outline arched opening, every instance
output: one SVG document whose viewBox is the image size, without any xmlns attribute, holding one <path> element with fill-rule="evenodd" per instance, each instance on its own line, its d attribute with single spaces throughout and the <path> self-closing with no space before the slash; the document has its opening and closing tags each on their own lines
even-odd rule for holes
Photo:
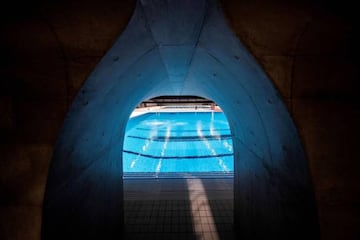
<svg viewBox="0 0 360 240">
<path fill-rule="evenodd" d="M 145 1 L 139 0 L 133 16 L 127 28 L 98 65 L 83 86 L 70 109 L 56 144 L 47 182 L 43 212 L 43 239 L 63 239 L 69 236 L 94 239 L 104 238 L 117 240 L 123 233 L 123 209 L 122 148 L 127 120 L 133 110 L 142 100 L 164 95 L 194 95 L 212 99 L 221 106 L 228 119 L 232 135 L 234 158 L 234 226 L 242 239 L 262 239 L 266 238 L 287 239 L 318 239 L 318 230 L 315 203 L 306 160 L 296 129 L 279 95 L 270 80 L 228 27 L 222 14 L 220 5 L 215 0 L 185 1 Z"/>
<path fill-rule="evenodd" d="M 217 104 L 210 100 L 192 96 L 163 96 L 144 101 L 136 107 L 130 116 L 127 125 L 124 139 L 123 156 L 123 177 L 190 177 L 195 175 L 205 177 L 227 176 L 232 177 L 234 168 L 233 165 L 233 148 L 230 128 L 227 119 L 225 115 Z"/>
<path fill-rule="evenodd" d="M 235 239 L 233 228 L 233 176 L 234 164 L 231 131 L 226 117 L 221 108 L 211 100 L 195 96 L 160 96 L 142 102 L 134 109 L 128 121 L 124 138 L 123 156 L 124 212 L 125 239 L 140 238 L 143 233 L 149 238 L 168 237 L 178 235 L 182 239 L 192 238 L 197 239 Z M 137 229 L 142 229 L 140 234 Z"/>
</svg>

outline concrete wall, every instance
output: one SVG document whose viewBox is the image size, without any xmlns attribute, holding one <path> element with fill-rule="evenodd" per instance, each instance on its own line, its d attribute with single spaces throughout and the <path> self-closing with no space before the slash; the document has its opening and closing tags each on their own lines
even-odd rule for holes
<svg viewBox="0 0 360 240">
<path fill-rule="evenodd" d="M 135 6 L 135 1 L 76 1 L 63 1 L 59 3 L 36 3 L 9 7 L 2 18 L 1 51 L 3 55 L 1 69 L 0 125 L 1 133 L 0 187 L 1 191 L 0 239 L 39 239 L 40 235 L 43 195 L 54 144 L 71 102 L 85 80 L 127 24 Z M 322 239 L 356 239 L 359 233 L 356 227 L 359 223 L 359 186 L 356 172 L 359 166 L 355 153 L 358 142 L 355 138 L 358 132 L 357 123 L 359 119 L 358 107 L 355 103 L 355 77 L 357 73 L 357 48 L 351 13 L 339 5 L 324 5 L 318 2 L 294 1 L 290 4 L 285 1 L 223 1 L 222 5 L 231 27 L 259 62 L 277 87 L 286 103 L 298 128 L 308 158 L 317 201 Z"/>
</svg>

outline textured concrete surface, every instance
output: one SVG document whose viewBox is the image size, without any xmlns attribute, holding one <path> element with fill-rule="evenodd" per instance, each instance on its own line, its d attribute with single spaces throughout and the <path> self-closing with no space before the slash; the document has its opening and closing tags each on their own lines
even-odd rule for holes
<svg viewBox="0 0 360 240">
<path fill-rule="evenodd" d="M 298 128 L 309 163 L 317 201 L 322 239 L 357 239 L 359 235 L 359 183 L 356 170 L 360 167 L 357 160 L 359 107 L 355 100 L 358 84 L 355 80 L 358 73 L 358 50 L 354 7 L 348 2 L 296 0 L 291 2 L 278 0 L 265 1 L 238 1 L 222 0 L 222 5 L 226 17 L 232 29 L 262 66 L 281 94 Z M 135 7 L 135 1 L 123 1 L 105 0 L 100 2 L 90 1 L 33 2 L 4 6 L 1 18 L 1 46 L 2 57 L 0 70 L 2 77 L 0 84 L 0 128 L 1 134 L 0 163 L 1 239 L 39 239 L 41 224 L 42 200 L 53 147 L 66 113 L 76 93 L 105 53 L 124 29 Z"/>
<path fill-rule="evenodd" d="M 232 134 L 234 154 L 234 225 L 242 239 L 262 239 L 266 237 L 281 239 L 319 239 L 319 233 L 315 199 L 305 156 L 294 125 L 278 94 L 262 69 L 233 33 L 226 23 L 217 1 L 172 1 L 138 1 L 132 18 L 125 30 L 101 60 L 81 88 L 68 113 L 56 144 L 48 177 L 43 210 L 43 239 L 63 238 L 69 235 L 98 238 L 104 235 L 115 239 L 120 237 L 123 203 L 121 189 L 122 166 L 121 149 L 127 119 L 133 108 L 146 98 L 167 95 L 194 95 L 212 99 L 219 104 L 227 116 Z M 56 229 L 62 225 L 61 233 Z"/>
</svg>

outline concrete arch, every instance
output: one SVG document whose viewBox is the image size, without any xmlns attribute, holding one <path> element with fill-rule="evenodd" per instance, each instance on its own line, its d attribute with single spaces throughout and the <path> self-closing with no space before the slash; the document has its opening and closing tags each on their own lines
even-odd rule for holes
<svg viewBox="0 0 360 240">
<path fill-rule="evenodd" d="M 55 147 L 47 184 L 43 212 L 42 239 L 60 239 L 70 235 L 76 237 L 116 239 L 120 237 L 123 218 L 122 181 L 122 149 L 124 133 L 128 117 L 137 104 L 145 99 L 161 95 L 196 95 L 212 99 L 222 107 L 229 121 L 233 136 L 235 177 L 234 187 L 235 221 L 236 228 L 243 239 L 262 239 L 266 237 L 281 239 L 318 239 L 318 231 L 316 209 L 307 164 L 296 129 L 279 95 L 264 72 L 228 27 L 216 0 L 186 1 L 166 0 L 139 0 L 132 18 L 126 29 L 97 66 L 79 92 L 66 118 Z"/>
</svg>

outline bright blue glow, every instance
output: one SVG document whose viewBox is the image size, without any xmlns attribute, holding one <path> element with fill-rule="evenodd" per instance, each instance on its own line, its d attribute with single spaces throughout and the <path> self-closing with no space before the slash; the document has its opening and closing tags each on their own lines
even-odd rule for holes
<svg viewBox="0 0 360 240">
<path fill-rule="evenodd" d="M 161 113 L 149 113 L 129 119 L 124 140 L 123 163 L 123 172 L 151 172 L 155 173 L 174 172 L 233 172 L 234 168 L 232 141 L 231 134 L 226 116 L 221 112 L 185 112 L 167 113 L 163 112 Z"/>
</svg>

